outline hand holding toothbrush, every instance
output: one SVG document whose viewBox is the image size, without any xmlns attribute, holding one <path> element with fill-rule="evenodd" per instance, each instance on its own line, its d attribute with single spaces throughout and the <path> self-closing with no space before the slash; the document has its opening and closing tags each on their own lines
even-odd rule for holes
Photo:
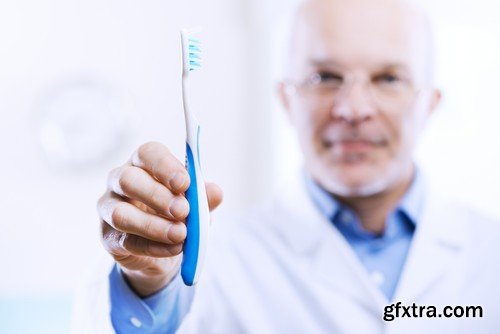
<svg viewBox="0 0 500 334">
<path fill-rule="evenodd" d="M 188 172 L 182 162 L 173 155 L 165 145 L 154 142 L 141 145 L 126 164 L 113 170 L 108 176 L 108 189 L 100 199 L 97 206 L 101 221 L 101 235 L 103 245 L 119 265 L 129 283 L 139 296 L 143 297 L 153 294 L 167 285 L 180 270 L 183 243 L 186 237 L 186 227 L 184 222 L 190 211 L 189 204 L 184 195 L 191 182 Z M 222 201 L 222 190 L 214 183 L 205 183 L 209 210 L 214 210 Z"/>
</svg>

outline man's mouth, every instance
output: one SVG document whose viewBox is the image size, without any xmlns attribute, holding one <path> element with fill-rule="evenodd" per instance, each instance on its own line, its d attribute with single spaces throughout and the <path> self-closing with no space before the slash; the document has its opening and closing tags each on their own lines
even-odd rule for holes
<svg viewBox="0 0 500 334">
<path fill-rule="evenodd" d="M 355 139 L 347 139 L 331 140 L 325 139 L 323 142 L 324 146 L 329 149 L 332 149 L 341 154 L 358 154 L 365 153 L 371 150 L 384 145 L 384 140 L 377 140 Z"/>
</svg>

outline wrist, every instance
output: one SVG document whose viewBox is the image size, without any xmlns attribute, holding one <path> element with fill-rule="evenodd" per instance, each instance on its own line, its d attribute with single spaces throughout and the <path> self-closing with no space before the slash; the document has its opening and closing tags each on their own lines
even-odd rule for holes
<svg viewBox="0 0 500 334">
<path fill-rule="evenodd" d="M 142 271 L 136 270 L 131 270 L 122 267 L 121 269 L 125 280 L 129 286 L 136 294 L 142 298 L 148 297 L 163 289 L 174 279 L 177 274 L 179 270 L 179 266 L 176 266 L 176 269 L 171 271 L 168 273 L 157 273 L 153 274 Z"/>
</svg>

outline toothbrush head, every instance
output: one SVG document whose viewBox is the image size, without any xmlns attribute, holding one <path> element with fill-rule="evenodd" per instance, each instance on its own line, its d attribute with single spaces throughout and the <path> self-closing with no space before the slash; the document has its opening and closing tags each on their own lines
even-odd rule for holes
<svg viewBox="0 0 500 334">
<path fill-rule="evenodd" d="M 201 54 L 200 41 L 194 36 L 197 31 L 193 30 L 182 30 L 181 33 L 182 48 L 183 60 L 183 76 L 188 76 L 189 72 L 197 70 L 201 67 Z"/>
</svg>

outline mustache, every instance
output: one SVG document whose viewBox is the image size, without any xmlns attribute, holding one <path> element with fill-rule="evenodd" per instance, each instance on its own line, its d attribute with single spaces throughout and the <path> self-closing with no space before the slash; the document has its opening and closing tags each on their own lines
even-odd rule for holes
<svg viewBox="0 0 500 334">
<path fill-rule="evenodd" d="M 382 146 L 387 145 L 388 141 L 385 135 L 379 133 L 372 130 L 354 129 L 334 129 L 326 132 L 322 137 L 322 141 L 325 146 L 329 147 L 347 142 L 354 142 L 367 143 L 376 146 Z"/>
</svg>

